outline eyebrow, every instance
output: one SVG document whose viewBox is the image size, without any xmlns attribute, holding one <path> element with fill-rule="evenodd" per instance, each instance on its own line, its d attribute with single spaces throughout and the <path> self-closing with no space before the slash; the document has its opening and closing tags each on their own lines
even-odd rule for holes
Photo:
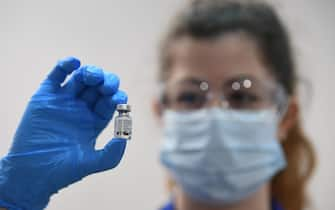
<svg viewBox="0 0 335 210">
<path fill-rule="evenodd" d="M 201 79 L 197 79 L 199 78 L 191 77 L 193 78 L 189 78 L 183 79 L 177 82 L 178 84 L 182 84 L 189 83 L 187 84 L 197 85 L 197 86 L 201 84 L 203 82 L 209 83 L 208 82 L 208 81 Z"/>
<path fill-rule="evenodd" d="M 231 88 L 231 86 L 234 82 L 238 81 L 242 81 L 246 79 L 248 79 L 252 81 L 259 81 L 255 77 L 249 74 L 242 74 L 232 77 L 225 81 L 223 81 L 222 87 L 225 88 Z M 198 78 L 196 77 L 190 77 L 188 78 L 182 79 L 179 81 L 177 81 L 177 84 L 189 84 L 193 85 L 198 86 L 203 82 L 206 82 L 208 85 L 209 83 L 207 80 Z"/>
</svg>

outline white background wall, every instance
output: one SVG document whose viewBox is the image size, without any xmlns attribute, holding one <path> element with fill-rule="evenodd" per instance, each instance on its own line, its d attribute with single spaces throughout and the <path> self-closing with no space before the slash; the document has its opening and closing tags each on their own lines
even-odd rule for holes
<svg viewBox="0 0 335 210">
<path fill-rule="evenodd" d="M 95 64 L 120 75 L 122 79 L 122 88 L 128 92 L 133 109 L 134 127 L 135 131 L 133 140 L 129 145 L 121 165 L 115 170 L 87 178 L 83 181 L 72 186 L 53 197 L 48 209 L 155 209 L 167 199 L 162 182 L 164 178 L 158 161 L 159 131 L 151 114 L 150 105 L 154 93 L 158 42 L 171 17 L 184 2 L 179 0 L 144 0 L 140 1 L 128 0 L 102 0 L 98 1 L 66 0 L 51 1 L 41 0 L 0 0 L 0 7 L 0 132 L 0 156 L 5 155 L 10 145 L 12 137 L 28 99 L 57 60 L 68 55 L 75 55 L 87 64 Z M 335 99 L 334 95 L 335 61 L 335 31 L 334 27 L 335 13 L 335 2 L 331 0 L 282 0 L 275 3 L 279 8 L 292 33 L 301 74 L 312 81 L 314 96 L 309 107 L 305 112 L 305 126 L 315 145 L 319 156 L 319 164 L 310 189 L 316 209 L 334 209 L 335 179 L 334 149 L 335 145 L 334 124 L 334 115 Z M 112 135 L 112 127 L 109 127 L 98 142 L 101 147 Z"/>
</svg>

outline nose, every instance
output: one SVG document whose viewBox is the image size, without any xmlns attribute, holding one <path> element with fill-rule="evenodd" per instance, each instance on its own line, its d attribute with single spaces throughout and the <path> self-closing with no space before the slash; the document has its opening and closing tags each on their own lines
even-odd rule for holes
<svg viewBox="0 0 335 210">
<path fill-rule="evenodd" d="M 217 91 L 215 92 L 213 91 L 208 94 L 208 100 L 207 107 L 213 108 L 214 107 L 219 107 L 224 108 L 228 107 L 228 105 L 226 100 L 224 100 L 224 95 L 223 97 L 221 93 Z"/>
</svg>

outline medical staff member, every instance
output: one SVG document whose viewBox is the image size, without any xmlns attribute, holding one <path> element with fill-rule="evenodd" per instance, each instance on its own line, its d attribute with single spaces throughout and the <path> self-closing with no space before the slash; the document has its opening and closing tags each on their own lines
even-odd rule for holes
<svg viewBox="0 0 335 210">
<path fill-rule="evenodd" d="M 302 210 L 307 204 L 305 188 L 314 166 L 314 152 L 300 125 L 300 117 L 296 91 L 297 77 L 288 35 L 274 10 L 265 3 L 252 1 L 202 0 L 194 0 L 180 12 L 163 42 L 161 54 L 161 96 L 154 102 L 154 110 L 163 127 L 163 139 L 160 159 L 167 171 L 171 202 L 162 209 L 195 210 Z M 114 168 L 120 162 L 127 142 L 121 139 L 113 139 L 101 150 L 95 150 L 94 145 L 97 137 L 112 118 L 117 104 L 127 102 L 127 95 L 119 89 L 119 80 L 117 76 L 94 66 L 81 66 L 78 59 L 70 57 L 60 61 L 54 68 L 31 99 L 14 138 L 13 144 L 8 154 L 0 161 L 0 206 L 12 210 L 24 209 L 31 210 L 40 210 L 46 207 L 51 196 L 63 188 L 91 174 Z M 64 84 L 66 77 L 72 73 L 71 78 Z"/>
</svg>

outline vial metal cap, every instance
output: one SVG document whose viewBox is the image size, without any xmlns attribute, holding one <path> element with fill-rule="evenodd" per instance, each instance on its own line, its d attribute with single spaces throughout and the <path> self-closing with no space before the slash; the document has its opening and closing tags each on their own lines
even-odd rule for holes
<svg viewBox="0 0 335 210">
<path fill-rule="evenodd" d="M 123 111 L 130 112 L 131 110 L 131 106 L 128 104 L 118 104 L 116 109 L 118 110 L 116 111 Z"/>
</svg>

